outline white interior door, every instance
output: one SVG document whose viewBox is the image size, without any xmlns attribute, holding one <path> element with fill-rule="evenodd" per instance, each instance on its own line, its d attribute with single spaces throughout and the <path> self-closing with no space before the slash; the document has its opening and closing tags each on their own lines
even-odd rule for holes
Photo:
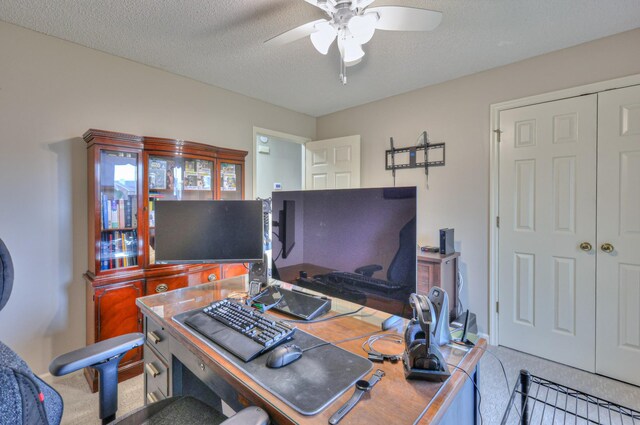
<svg viewBox="0 0 640 425">
<path fill-rule="evenodd" d="M 310 142 L 306 143 L 306 164 L 305 171 L 306 189 L 332 189 L 355 188 L 360 187 L 360 135 L 337 138 Z"/>
<path fill-rule="evenodd" d="M 603 374 L 640 386 L 640 85 L 606 92 L 599 94 L 598 162 L 598 205 L 597 306 L 596 371 Z M 610 244 L 613 251 L 609 251 L 602 244 Z"/>
<path fill-rule="evenodd" d="M 597 95 L 590 95 L 508 110 L 500 113 L 501 140 L 500 144 L 499 257 L 499 332 L 500 344 L 589 371 L 595 371 L 595 259 Z M 586 251 L 578 248 L 582 242 L 590 243 L 594 248 Z"/>
</svg>

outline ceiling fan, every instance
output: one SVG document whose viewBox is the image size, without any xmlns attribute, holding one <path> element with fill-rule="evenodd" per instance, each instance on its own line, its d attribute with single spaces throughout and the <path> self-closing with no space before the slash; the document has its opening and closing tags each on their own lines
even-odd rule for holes
<svg viewBox="0 0 640 425">
<path fill-rule="evenodd" d="M 355 65 L 361 61 L 365 54 L 362 46 L 371 40 L 376 29 L 392 31 L 429 31 L 435 29 L 440 23 L 442 19 L 442 12 L 411 7 L 399 6 L 384 6 L 368 8 L 374 0 L 303 0 L 325 11 L 329 19 L 321 19 L 304 24 L 265 41 L 267 45 L 281 46 L 305 37 L 309 36 L 314 47 L 322 54 L 326 55 L 336 38 L 340 56 L 340 81 L 346 85 L 346 67 Z"/>
</svg>

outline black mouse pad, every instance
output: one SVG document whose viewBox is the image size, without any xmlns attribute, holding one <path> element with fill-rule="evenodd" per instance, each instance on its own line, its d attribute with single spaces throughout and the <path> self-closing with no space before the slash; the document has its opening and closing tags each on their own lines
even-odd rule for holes
<svg viewBox="0 0 640 425">
<path fill-rule="evenodd" d="M 355 382 L 372 369 L 372 362 L 334 345 L 330 344 L 305 352 L 300 359 L 286 366 L 276 369 L 266 367 L 266 360 L 270 351 L 249 362 L 243 361 L 197 332 L 184 323 L 187 318 L 201 309 L 176 315 L 173 319 L 194 335 L 241 369 L 274 395 L 303 415 L 314 415 L 321 411 L 346 391 L 354 386 Z M 283 344 L 295 344 L 303 349 L 323 343 L 323 340 L 297 329 L 292 339 Z"/>
</svg>

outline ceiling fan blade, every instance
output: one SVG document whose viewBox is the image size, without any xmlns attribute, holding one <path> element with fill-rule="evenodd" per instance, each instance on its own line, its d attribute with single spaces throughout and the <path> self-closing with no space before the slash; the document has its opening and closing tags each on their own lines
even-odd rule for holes
<svg viewBox="0 0 640 425">
<path fill-rule="evenodd" d="M 435 29 L 440 23 L 442 19 L 442 12 L 410 7 L 398 6 L 379 6 L 381 7 L 368 8 L 366 12 L 377 12 L 380 18 L 377 23 L 376 27 L 377 29 L 393 31 L 429 31 Z"/>
<path fill-rule="evenodd" d="M 328 12 L 333 10 L 334 12 L 336 4 L 336 0 L 304 0 L 308 3 L 321 9 Z"/>
<path fill-rule="evenodd" d="M 317 31 L 316 25 L 320 23 L 329 22 L 324 19 L 318 19 L 320 20 L 313 21 L 287 31 L 272 38 L 264 42 L 265 45 L 276 46 L 281 46 L 292 42 L 308 36 L 313 33 Z"/>
</svg>

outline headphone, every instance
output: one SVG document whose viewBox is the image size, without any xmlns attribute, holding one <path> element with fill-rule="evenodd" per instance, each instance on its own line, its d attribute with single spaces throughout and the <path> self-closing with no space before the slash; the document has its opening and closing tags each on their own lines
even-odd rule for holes
<svg viewBox="0 0 640 425">
<path fill-rule="evenodd" d="M 433 305 L 426 295 L 410 294 L 410 304 L 413 309 L 413 317 L 406 327 L 404 335 L 406 348 L 405 351 L 405 357 L 408 362 L 407 367 L 415 369 L 430 370 L 441 370 L 443 366 L 441 355 L 436 354 L 437 348 L 431 345 L 431 326 L 436 324 L 435 310 Z"/>
</svg>

